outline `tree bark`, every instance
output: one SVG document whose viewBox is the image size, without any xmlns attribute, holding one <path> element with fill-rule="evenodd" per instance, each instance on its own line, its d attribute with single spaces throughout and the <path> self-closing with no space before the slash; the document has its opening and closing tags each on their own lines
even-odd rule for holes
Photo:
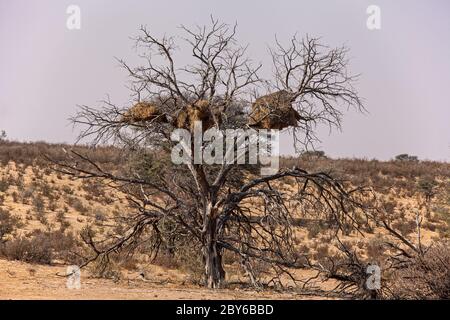
<svg viewBox="0 0 450 320">
<path fill-rule="evenodd" d="M 217 220 L 215 216 L 207 215 L 206 227 L 204 236 L 203 249 L 203 257 L 205 269 L 205 276 L 206 284 L 208 288 L 215 289 L 220 288 L 222 284 L 225 277 L 225 272 L 223 268 L 222 261 L 222 250 L 217 242 Z"/>
</svg>

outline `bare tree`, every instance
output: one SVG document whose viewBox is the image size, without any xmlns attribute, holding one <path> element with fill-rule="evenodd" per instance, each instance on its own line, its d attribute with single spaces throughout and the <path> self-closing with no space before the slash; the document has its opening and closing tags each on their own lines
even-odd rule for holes
<svg viewBox="0 0 450 320">
<path fill-rule="evenodd" d="M 182 27 L 185 37 L 179 45 L 170 37 L 157 38 L 145 27 L 141 27 L 139 36 L 134 39 L 137 50 L 144 63 L 134 68 L 122 60 L 118 60 L 130 77 L 130 87 L 134 104 L 144 102 L 157 106 L 158 112 L 142 121 L 127 121 L 129 108 L 119 107 L 107 99 L 101 107 L 81 106 L 78 114 L 73 117 L 73 123 L 84 127 L 79 140 L 88 139 L 95 144 L 112 143 L 123 150 L 129 164 L 117 172 L 109 172 L 81 153 L 71 152 L 65 161 L 57 162 L 58 170 L 81 179 L 98 179 L 126 193 L 137 211 L 126 214 L 127 228 L 113 237 L 96 241 L 93 233 L 88 230 L 82 236 L 93 249 L 94 255 L 87 260 L 86 264 L 97 259 L 107 259 L 110 254 L 119 250 L 133 250 L 143 242 L 150 243 L 155 256 L 163 242 L 175 247 L 183 241 L 197 247 L 203 258 L 206 285 L 210 288 L 219 288 L 225 278 L 223 255 L 226 250 L 237 256 L 252 282 L 257 286 L 259 281 L 253 267 L 255 263 L 260 262 L 270 266 L 276 275 L 273 281 L 280 281 L 283 275 L 297 281 L 288 270 L 308 266 L 307 258 L 297 251 L 294 228 L 299 220 L 307 214 L 325 215 L 333 222 L 331 228 L 342 229 L 344 224 L 358 228 L 357 216 L 365 213 L 360 203 L 361 189 L 353 189 L 324 172 L 310 173 L 298 168 L 281 168 L 277 174 L 258 177 L 254 166 L 224 162 L 219 165 L 196 164 L 193 160 L 186 165 L 174 165 L 170 160 L 170 151 L 175 144 L 170 138 L 172 131 L 180 125 L 180 118 L 186 119 L 187 109 L 206 104 L 212 125 L 222 131 L 228 128 L 246 128 L 252 99 L 281 90 L 288 92 L 292 105 L 300 115 L 293 127 L 296 142 L 312 142 L 316 124 L 323 122 L 339 127 L 343 108 L 350 106 L 362 110 L 361 100 L 352 86 L 355 77 L 347 75 L 346 48 L 330 49 L 319 44 L 319 39 L 307 38 L 301 41 L 294 36 L 287 48 L 278 43 L 271 50 L 275 73 L 273 79 L 262 79 L 259 74 L 262 65 L 255 65 L 247 55 L 246 47 L 239 46 L 236 40 L 236 28 L 211 19 L 211 26 L 190 28 Z M 189 49 L 193 62 L 183 66 L 175 64 L 180 49 Z M 296 191 L 288 192 L 280 186 L 280 181 L 292 180 Z"/>
</svg>

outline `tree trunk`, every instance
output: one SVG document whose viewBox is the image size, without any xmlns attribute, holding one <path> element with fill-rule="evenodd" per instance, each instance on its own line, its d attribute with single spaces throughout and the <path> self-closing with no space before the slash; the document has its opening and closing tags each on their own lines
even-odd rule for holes
<svg viewBox="0 0 450 320">
<path fill-rule="evenodd" d="M 203 251 L 203 258 L 205 266 L 205 270 L 206 284 L 208 288 L 215 289 L 220 288 L 221 285 L 225 277 L 225 272 L 223 268 L 222 261 L 222 252 L 221 248 L 217 245 L 217 221 L 215 217 L 208 216 L 208 221 L 206 221 L 206 231 L 204 236 Z"/>
</svg>

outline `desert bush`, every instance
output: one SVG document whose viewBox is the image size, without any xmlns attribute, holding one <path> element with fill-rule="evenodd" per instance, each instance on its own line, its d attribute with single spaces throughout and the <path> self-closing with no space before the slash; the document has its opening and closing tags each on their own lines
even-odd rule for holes
<svg viewBox="0 0 450 320">
<path fill-rule="evenodd" d="M 57 210 L 58 206 L 56 201 L 49 201 L 48 205 L 47 207 L 49 211 L 53 212 Z"/>
<path fill-rule="evenodd" d="M 115 199 L 111 197 L 105 195 L 104 197 L 100 198 L 101 203 L 106 205 L 110 205 L 114 203 Z"/>
<path fill-rule="evenodd" d="M 401 220 L 400 221 L 396 221 L 392 223 L 392 227 L 397 230 L 404 236 L 406 236 L 416 230 L 417 226 L 415 222 L 416 221 L 411 220 L 407 221 Z"/>
<path fill-rule="evenodd" d="M 329 246 L 326 244 L 322 244 L 324 245 L 320 245 L 316 248 L 316 252 L 313 256 L 313 258 L 319 261 L 323 259 L 325 259 L 329 256 L 330 252 L 329 251 Z"/>
<path fill-rule="evenodd" d="M 201 254 L 199 254 L 197 244 L 190 241 L 186 241 L 186 239 L 182 237 L 178 237 L 165 242 L 163 242 L 157 255 L 153 258 L 153 263 L 160 266 L 171 269 L 179 269 L 189 274 L 188 282 L 198 285 L 203 283 L 204 279 L 204 268 Z M 141 253 L 147 254 L 148 250 L 147 244 L 140 247 Z"/>
<path fill-rule="evenodd" d="M 19 195 L 15 190 L 11 195 L 14 203 L 18 203 L 19 201 Z"/>
<path fill-rule="evenodd" d="M 43 196 L 49 199 L 53 199 L 53 191 L 52 187 L 47 181 L 43 180 L 41 181 L 39 186 Z"/>
<path fill-rule="evenodd" d="M 10 184 L 9 183 L 7 179 L 3 178 L 1 179 L 0 180 L 0 192 L 6 192 L 8 189 Z"/>
<path fill-rule="evenodd" d="M 32 172 L 34 176 L 32 179 L 34 181 L 42 181 L 44 177 L 44 175 L 40 167 L 38 166 L 33 166 L 32 168 Z"/>
<path fill-rule="evenodd" d="M 107 220 L 107 217 L 103 209 L 97 207 L 92 210 L 92 214 L 97 222 L 103 222 Z"/>
<path fill-rule="evenodd" d="M 31 263 L 50 264 L 52 260 L 52 253 L 51 248 L 47 242 L 42 242 L 39 244 L 33 241 L 34 239 L 30 240 L 23 237 L 19 237 L 0 246 L 0 254 L 4 257 L 10 260 L 14 260 L 23 261 Z"/>
<path fill-rule="evenodd" d="M 369 240 L 366 246 L 366 250 L 367 256 L 370 262 L 375 262 L 378 264 L 380 264 L 384 257 L 386 248 L 385 249 L 384 239 L 379 235 Z"/>
<path fill-rule="evenodd" d="M 78 198 L 74 197 L 70 197 L 66 200 L 68 200 L 68 204 L 75 210 L 83 215 L 84 215 L 88 212 L 88 208 L 84 206 L 83 202 Z"/>
<path fill-rule="evenodd" d="M 415 256 L 406 267 L 397 271 L 393 276 L 394 283 L 392 288 L 394 297 L 402 299 L 450 299 L 450 243 L 446 242 L 435 243 L 431 248 L 429 248 L 423 256 L 419 255 Z"/>
<path fill-rule="evenodd" d="M 318 220 L 316 221 L 312 221 L 310 224 L 309 222 L 307 228 L 308 232 L 307 237 L 310 239 L 312 239 L 316 237 L 320 234 L 325 230 L 327 230 L 327 222 L 326 222 L 322 220 Z M 331 224 L 334 222 L 332 221 L 328 221 L 329 224 Z"/>
<path fill-rule="evenodd" d="M 43 196 L 38 195 L 33 198 L 32 203 L 35 209 L 38 213 L 40 213 L 44 212 L 45 208 L 45 203 L 42 197 Z"/>
<path fill-rule="evenodd" d="M 89 266 L 89 270 L 92 277 L 96 278 L 111 279 L 116 281 L 122 279 L 122 273 L 120 269 L 120 263 L 117 261 L 121 259 L 116 253 L 115 255 L 111 255 L 108 259 L 99 259 L 95 261 Z"/>
<path fill-rule="evenodd" d="M 180 263 L 176 260 L 174 255 L 167 252 L 162 252 L 157 255 L 157 256 L 153 261 L 154 264 L 163 267 L 167 269 L 176 269 L 180 268 Z"/>
<path fill-rule="evenodd" d="M 74 194 L 74 190 L 69 186 L 68 185 L 64 185 L 63 187 L 62 185 L 62 190 L 65 194 L 69 195 L 73 195 Z"/>
<path fill-rule="evenodd" d="M 426 215 L 429 218 L 431 215 L 431 209 L 430 211 L 431 202 L 437 191 L 437 183 L 434 178 L 421 178 L 418 183 L 418 187 L 420 191 L 423 195 L 425 199 Z"/>
<path fill-rule="evenodd" d="M 434 206 L 433 210 L 435 214 L 436 220 L 443 223 L 438 226 L 439 231 L 439 235 L 443 238 L 450 238 L 450 211 L 448 208 L 441 206 Z"/>
<path fill-rule="evenodd" d="M 28 202 L 28 199 L 31 199 L 33 196 L 35 192 L 35 189 L 32 187 L 28 187 L 22 191 L 20 195 L 24 204 Z"/>
<path fill-rule="evenodd" d="M 63 211 L 58 211 L 56 215 L 56 221 L 60 223 L 60 230 L 63 232 L 68 228 L 70 227 L 70 223 L 67 220 L 65 216 L 65 212 Z"/>
<path fill-rule="evenodd" d="M 45 213 L 41 211 L 37 211 L 36 214 L 36 216 L 39 222 L 43 224 L 44 226 L 48 226 L 49 224 L 48 218 L 47 217 Z"/>
<path fill-rule="evenodd" d="M 421 178 L 418 183 L 418 187 L 420 191 L 424 194 L 425 197 L 430 198 L 434 196 L 435 194 L 435 188 L 437 187 L 437 183 L 434 178 L 427 177 L 429 178 Z"/>
<path fill-rule="evenodd" d="M 62 211 L 58 211 L 56 214 L 56 221 L 61 223 L 61 222 L 65 221 L 66 217 L 65 218 L 65 213 Z"/>
<path fill-rule="evenodd" d="M 12 215 L 7 211 L 3 209 L 0 208 L 0 243 L 7 240 L 4 239 L 15 232 L 15 230 L 21 228 L 23 225 L 19 217 Z"/>
<path fill-rule="evenodd" d="M 22 236 L 4 243 L 0 247 L 0 255 L 10 260 L 17 260 L 31 263 L 50 264 L 56 259 L 62 260 L 68 263 L 74 263 L 79 262 L 77 257 L 71 251 L 77 247 L 77 242 L 75 238 L 72 234 L 66 234 L 60 231 L 46 231 L 36 230 L 24 236 Z"/>
<path fill-rule="evenodd" d="M 427 229 L 431 231 L 436 231 L 437 227 L 437 225 L 428 221 L 424 221 L 426 222 L 423 222 L 422 227 L 425 229 Z"/>
<path fill-rule="evenodd" d="M 81 188 L 89 195 L 94 198 L 100 198 L 105 196 L 105 192 L 104 187 L 100 183 L 86 180 L 87 181 L 83 181 Z"/>
</svg>

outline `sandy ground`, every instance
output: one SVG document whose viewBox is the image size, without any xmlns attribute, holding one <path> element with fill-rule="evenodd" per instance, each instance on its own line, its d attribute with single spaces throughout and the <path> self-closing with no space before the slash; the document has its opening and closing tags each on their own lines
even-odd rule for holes
<svg viewBox="0 0 450 320">
<path fill-rule="evenodd" d="M 0 260 L 0 300 L 9 300 L 39 299 L 64 300 L 95 299 L 99 300 L 120 299 L 158 300 L 199 299 L 299 299 L 321 299 L 316 296 L 305 296 L 297 294 L 284 294 L 273 292 L 259 292 L 252 290 L 211 290 L 195 287 L 169 283 L 162 285 L 138 278 L 122 280 L 118 282 L 102 279 L 85 278 L 82 273 L 81 284 L 81 289 L 66 289 L 66 278 L 56 275 L 65 273 L 66 267 L 62 266 L 38 266 L 20 262 Z"/>
</svg>

